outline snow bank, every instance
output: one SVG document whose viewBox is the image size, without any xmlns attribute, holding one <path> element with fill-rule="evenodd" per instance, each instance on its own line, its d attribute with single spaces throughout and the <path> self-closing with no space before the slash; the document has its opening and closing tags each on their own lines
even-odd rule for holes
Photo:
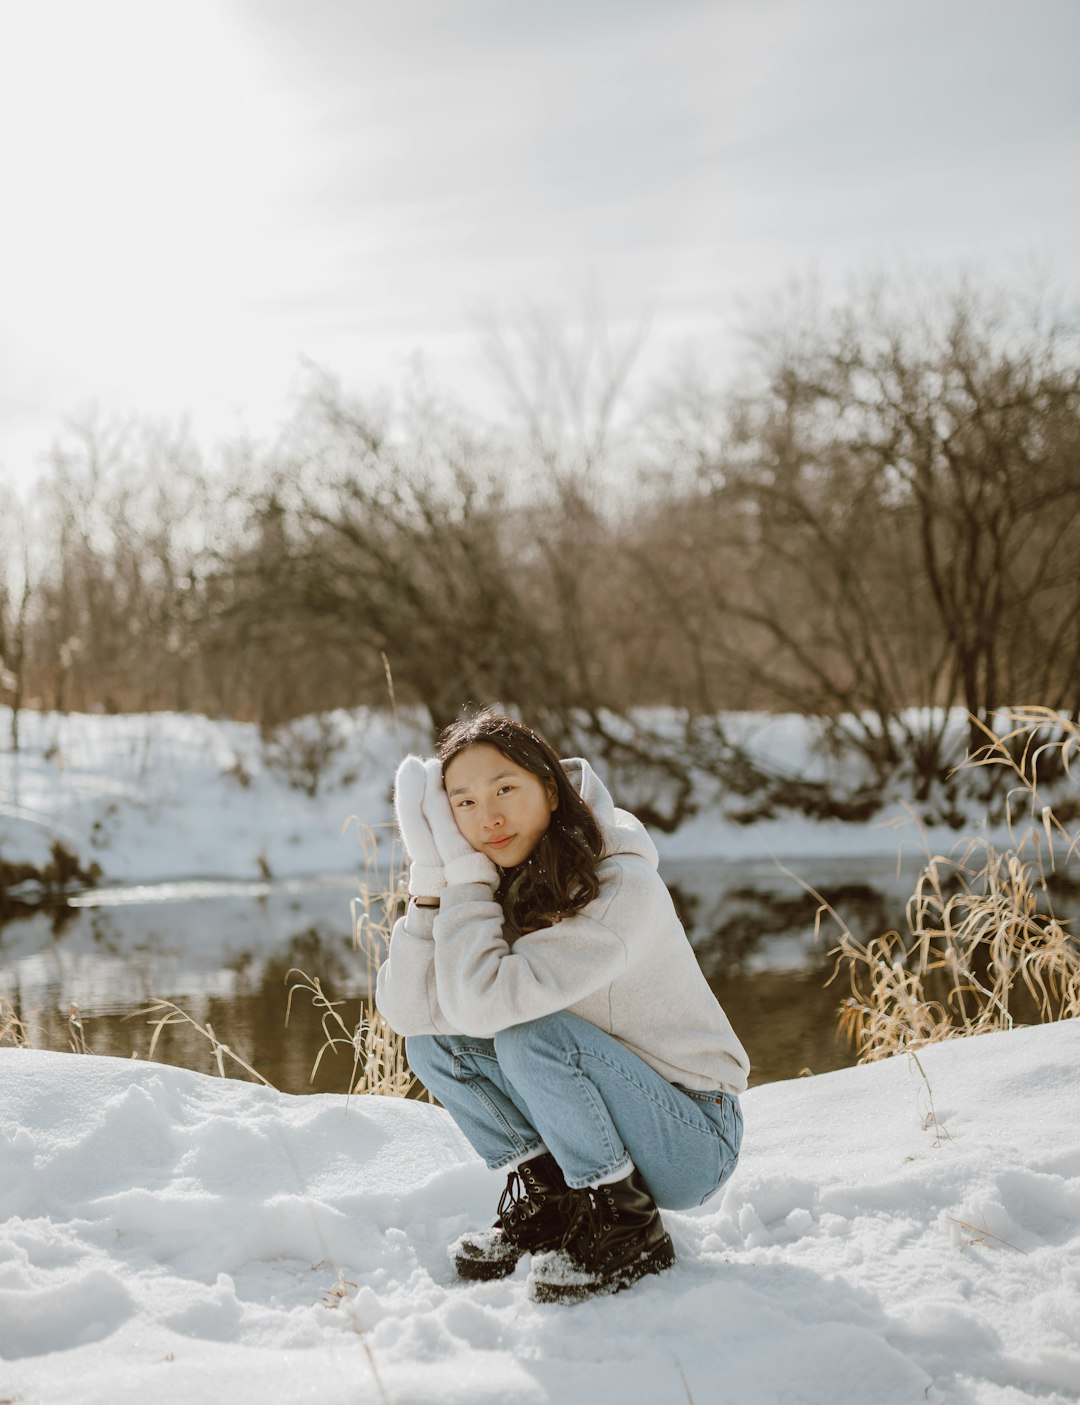
<svg viewBox="0 0 1080 1405">
<path fill-rule="evenodd" d="M 300 1097 L 151 1064 L 0 1049 L 0 1398 L 31 1402 L 293 1402 L 563 1402 L 567 1405 L 655 1405 L 662 1401 L 845 1402 L 1064 1402 L 1080 1392 L 1080 1025 L 1074 1022 L 938 1046 L 882 1064 L 752 1089 L 745 1097 L 746 1147 L 740 1168 L 716 1201 L 692 1213 L 666 1215 L 680 1257 L 675 1269 L 624 1294 L 574 1307 L 538 1307 L 525 1296 L 525 1264 L 506 1282 L 465 1286 L 453 1280 L 444 1246 L 466 1227 L 490 1219 L 501 1182 L 472 1156 L 445 1112 L 426 1105 L 368 1098 Z M 322 1305 L 340 1270 L 350 1285 L 339 1307 Z"/>
<path fill-rule="evenodd" d="M 23 744 L 19 758 L 0 752 L 0 852 L 9 860 L 34 855 L 54 835 L 81 857 L 98 861 L 109 880 L 136 883 L 203 877 L 247 879 L 355 871 L 360 858 L 355 831 L 346 831 L 351 816 L 374 826 L 386 826 L 391 818 L 390 792 L 399 743 L 391 720 L 360 709 L 328 715 L 340 749 L 328 762 L 314 797 L 291 784 L 284 772 L 271 764 L 256 725 L 176 714 L 101 716 L 26 713 L 21 720 Z M 402 739 L 406 749 L 418 743 L 405 721 Z"/>
<path fill-rule="evenodd" d="M 23 748 L 19 758 L 0 751 L 0 855 L 10 861 L 44 862 L 51 839 L 58 838 L 84 862 L 98 861 L 108 882 L 130 884 L 197 878 L 251 879 L 355 872 L 361 861 L 355 831 L 348 828 L 350 817 L 356 817 L 385 841 L 392 829 L 392 776 L 403 750 L 429 748 L 430 740 L 418 716 L 402 715 L 397 724 L 384 714 L 361 708 L 298 721 L 299 732 L 324 729 L 340 749 L 328 760 L 315 797 L 293 787 L 281 768 L 273 765 L 255 725 L 177 714 L 101 716 L 26 713 L 21 720 Z M 725 818 L 721 804 L 710 804 L 672 835 L 655 834 L 662 858 L 669 860 L 799 858 L 895 854 L 902 843 L 919 849 L 921 838 L 899 802 L 875 824 L 848 824 L 790 815 L 744 827 Z M 786 774 L 816 776 L 824 763 L 815 746 L 812 718 L 731 715 L 731 728 L 753 753 Z M 926 842 L 946 853 L 957 840 L 953 830 L 929 831 Z M 6 725 L 0 708 L 0 735 Z"/>
</svg>

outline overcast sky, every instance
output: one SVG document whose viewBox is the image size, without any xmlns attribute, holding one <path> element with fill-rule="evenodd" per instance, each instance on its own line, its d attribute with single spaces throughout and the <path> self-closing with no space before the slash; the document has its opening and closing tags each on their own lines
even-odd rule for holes
<svg viewBox="0 0 1080 1405">
<path fill-rule="evenodd" d="M 106 414 L 190 415 L 203 443 L 243 430 L 269 436 L 305 379 L 305 357 L 339 374 L 350 388 L 398 387 L 419 352 L 434 380 L 485 412 L 496 406 L 476 349 L 476 318 L 533 304 L 580 308 L 585 287 L 598 289 L 615 328 L 651 318 L 646 374 L 688 337 L 720 358 L 731 354 L 738 302 L 814 270 L 829 283 L 873 267 L 974 265 L 1022 281 L 1037 267 L 1073 295 L 1080 285 L 1080 3 L 1064 0 L 392 0 L 0 0 L 0 477 L 25 483 L 67 417 L 95 404 Z"/>
</svg>

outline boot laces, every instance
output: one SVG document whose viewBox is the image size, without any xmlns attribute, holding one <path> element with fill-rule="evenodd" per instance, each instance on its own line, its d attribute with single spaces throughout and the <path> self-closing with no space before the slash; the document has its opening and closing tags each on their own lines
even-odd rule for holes
<svg viewBox="0 0 1080 1405">
<path fill-rule="evenodd" d="M 560 1199 L 559 1208 L 568 1223 L 560 1245 L 563 1250 L 573 1245 L 580 1251 L 584 1246 L 598 1244 L 606 1230 L 612 1228 L 612 1224 L 605 1218 L 605 1210 L 612 1210 L 611 1219 L 615 1219 L 613 1207 L 606 1203 L 603 1193 L 604 1187 L 596 1189 L 587 1187 L 579 1190 L 570 1189 Z"/>
<path fill-rule="evenodd" d="M 506 1185 L 500 1196 L 497 1211 L 498 1217 L 505 1223 L 508 1216 L 512 1220 L 520 1205 L 527 1200 L 527 1189 L 524 1182 L 516 1169 L 509 1171 Z"/>
</svg>

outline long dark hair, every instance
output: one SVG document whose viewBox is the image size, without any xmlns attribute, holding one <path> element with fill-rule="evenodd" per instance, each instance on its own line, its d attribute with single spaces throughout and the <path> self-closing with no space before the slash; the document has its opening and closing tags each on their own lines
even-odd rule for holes
<svg viewBox="0 0 1080 1405">
<path fill-rule="evenodd" d="M 551 744 L 530 727 L 494 710 L 488 709 L 447 726 L 437 742 L 436 753 L 445 770 L 450 761 L 466 748 L 479 744 L 491 745 L 517 765 L 556 786 L 558 801 L 549 826 L 531 855 L 522 864 L 503 870 L 496 895 L 512 933 L 519 935 L 556 922 L 585 906 L 599 894 L 600 882 L 597 870 L 603 851 L 603 837 L 595 814 L 575 789 Z"/>
</svg>

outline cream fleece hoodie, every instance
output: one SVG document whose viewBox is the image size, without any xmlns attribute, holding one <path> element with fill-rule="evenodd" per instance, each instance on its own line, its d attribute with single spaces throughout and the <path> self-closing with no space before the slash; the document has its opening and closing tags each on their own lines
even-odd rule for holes
<svg viewBox="0 0 1080 1405">
<path fill-rule="evenodd" d="M 639 820 L 614 805 L 610 795 L 587 761 L 574 758 L 563 763 L 571 780 L 597 816 L 604 838 L 600 893 L 587 906 L 557 924 L 512 939 L 503 935 L 503 912 L 488 883 L 456 884 L 444 888 L 437 913 L 411 908 L 395 925 L 387 958 L 377 975 L 376 1003 L 387 1021 L 399 1034 L 460 1033 L 489 1039 L 504 1028 L 566 1009 L 612 1035 L 671 1082 L 696 1091 L 719 1090 L 738 1094 L 747 1088 L 748 1058 L 704 978 L 659 872 L 657 849 Z"/>
</svg>

